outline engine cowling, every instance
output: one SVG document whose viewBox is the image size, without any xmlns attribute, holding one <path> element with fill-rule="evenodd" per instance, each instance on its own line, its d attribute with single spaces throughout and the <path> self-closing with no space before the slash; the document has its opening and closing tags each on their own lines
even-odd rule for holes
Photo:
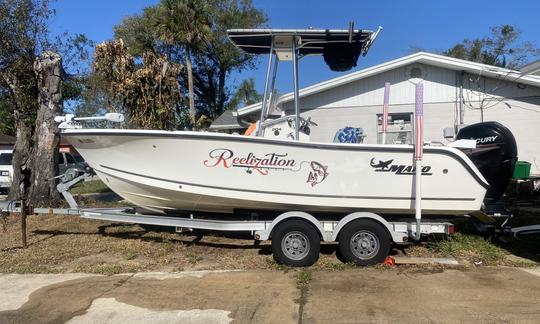
<svg viewBox="0 0 540 324">
<path fill-rule="evenodd" d="M 486 202 L 494 202 L 501 198 L 505 192 L 511 180 L 515 164 L 518 158 L 517 145 L 514 136 L 508 128 L 497 122 L 483 122 L 464 127 L 457 134 L 456 139 L 472 139 L 476 140 L 477 144 L 475 149 L 461 149 L 471 160 L 491 186 L 487 191 L 485 199 Z"/>
</svg>

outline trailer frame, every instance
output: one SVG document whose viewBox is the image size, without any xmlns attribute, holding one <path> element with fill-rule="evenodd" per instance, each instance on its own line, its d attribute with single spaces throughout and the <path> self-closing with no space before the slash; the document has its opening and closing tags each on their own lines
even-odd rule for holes
<svg viewBox="0 0 540 324">
<path fill-rule="evenodd" d="M 344 252 L 351 250 L 353 243 L 368 245 L 378 241 L 377 246 L 367 246 L 367 249 L 384 249 L 392 244 L 405 244 L 411 241 L 416 241 L 418 237 L 433 234 L 448 235 L 454 233 L 454 225 L 447 219 L 432 219 L 424 218 L 420 224 L 420 235 L 416 235 L 417 225 L 416 219 L 409 217 L 382 216 L 372 212 L 360 211 L 331 218 L 314 215 L 304 211 L 294 211 L 276 212 L 264 218 L 259 211 L 244 211 L 232 219 L 227 219 L 230 215 L 195 212 L 187 212 L 171 215 L 153 214 L 132 208 L 80 208 L 69 191 L 70 187 L 86 179 L 92 174 L 87 171 L 81 174 L 79 170 L 73 170 L 61 176 L 57 189 L 69 204 L 70 208 L 29 208 L 26 214 L 46 214 L 60 216 L 69 215 L 89 219 L 145 225 L 174 227 L 176 232 L 200 230 L 227 232 L 249 232 L 255 241 L 272 240 L 275 232 L 281 233 L 293 225 L 297 228 L 291 231 L 294 235 L 289 238 L 282 238 L 281 249 L 294 249 L 299 243 L 308 244 L 308 231 L 319 237 L 311 242 L 317 254 L 317 258 L 312 255 L 311 260 L 304 262 L 288 258 L 275 249 L 280 249 L 280 244 L 272 244 L 274 255 L 281 254 L 281 262 L 298 266 L 308 265 L 318 258 L 320 242 L 338 242 Z M 20 213 L 22 205 L 20 201 L 0 201 L 0 213 Z M 356 241 L 343 243 L 345 239 L 339 235 L 354 227 L 358 230 Z M 506 229 L 507 233 L 516 235 L 522 230 L 527 232 L 539 230 L 537 226 L 529 226 L 522 228 Z M 369 257 L 364 260 L 349 257 L 349 261 L 364 265 L 373 263 Z M 373 255 L 380 263 L 381 257 L 380 252 L 378 256 Z M 354 240 L 349 235 L 347 239 Z"/>
</svg>

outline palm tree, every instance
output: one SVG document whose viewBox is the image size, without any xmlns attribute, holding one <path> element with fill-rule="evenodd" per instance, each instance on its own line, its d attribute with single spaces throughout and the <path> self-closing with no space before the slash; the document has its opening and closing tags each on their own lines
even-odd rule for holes
<svg viewBox="0 0 540 324">
<path fill-rule="evenodd" d="M 238 109 L 240 105 L 247 106 L 255 103 L 261 101 L 262 97 L 257 91 L 255 87 L 255 81 L 252 77 L 248 79 L 243 81 L 238 87 L 235 93 L 229 102 L 229 109 L 233 110 Z"/>
<path fill-rule="evenodd" d="M 162 0 L 154 12 L 154 23 L 159 38 L 168 45 L 173 46 L 179 46 L 183 49 L 185 57 L 185 62 L 188 79 L 189 108 L 191 124 L 195 125 L 196 119 L 195 114 L 194 91 L 192 61 L 191 58 L 193 51 L 198 49 L 210 41 L 211 35 L 211 29 L 204 0 Z"/>
</svg>

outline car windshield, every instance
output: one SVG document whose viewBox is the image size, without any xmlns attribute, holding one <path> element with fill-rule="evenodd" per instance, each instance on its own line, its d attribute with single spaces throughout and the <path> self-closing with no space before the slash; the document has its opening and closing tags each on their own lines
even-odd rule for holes
<svg viewBox="0 0 540 324">
<path fill-rule="evenodd" d="M 75 163 L 75 160 L 71 154 L 67 153 L 66 152 L 65 156 L 68 164 L 71 164 Z"/>
<path fill-rule="evenodd" d="M 11 165 L 12 163 L 12 153 L 1 153 L 0 156 L 0 165 Z"/>
</svg>

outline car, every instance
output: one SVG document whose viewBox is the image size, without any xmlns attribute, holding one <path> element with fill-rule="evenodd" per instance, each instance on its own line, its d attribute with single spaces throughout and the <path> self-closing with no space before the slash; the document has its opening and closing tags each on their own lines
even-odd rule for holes
<svg viewBox="0 0 540 324">
<path fill-rule="evenodd" d="M 58 175 L 64 174 L 67 170 L 71 169 L 75 169 L 79 171 L 78 174 L 83 174 L 88 165 L 84 161 L 80 155 L 75 156 L 68 152 L 59 152 L 58 161 Z"/>
<path fill-rule="evenodd" d="M 13 174 L 12 160 L 13 152 L 12 150 L 0 150 L 0 194 L 6 194 L 11 186 Z M 75 169 L 78 171 L 77 174 L 83 174 L 88 165 L 84 161 L 81 156 L 75 156 L 68 152 L 60 152 L 58 156 L 58 174 L 60 175 L 64 174 L 67 170 L 71 169 Z"/>
<path fill-rule="evenodd" d="M 12 157 L 13 153 L 12 150 L 0 150 L 0 193 L 6 193 L 11 186 L 13 173 L 12 161 Z"/>
</svg>

